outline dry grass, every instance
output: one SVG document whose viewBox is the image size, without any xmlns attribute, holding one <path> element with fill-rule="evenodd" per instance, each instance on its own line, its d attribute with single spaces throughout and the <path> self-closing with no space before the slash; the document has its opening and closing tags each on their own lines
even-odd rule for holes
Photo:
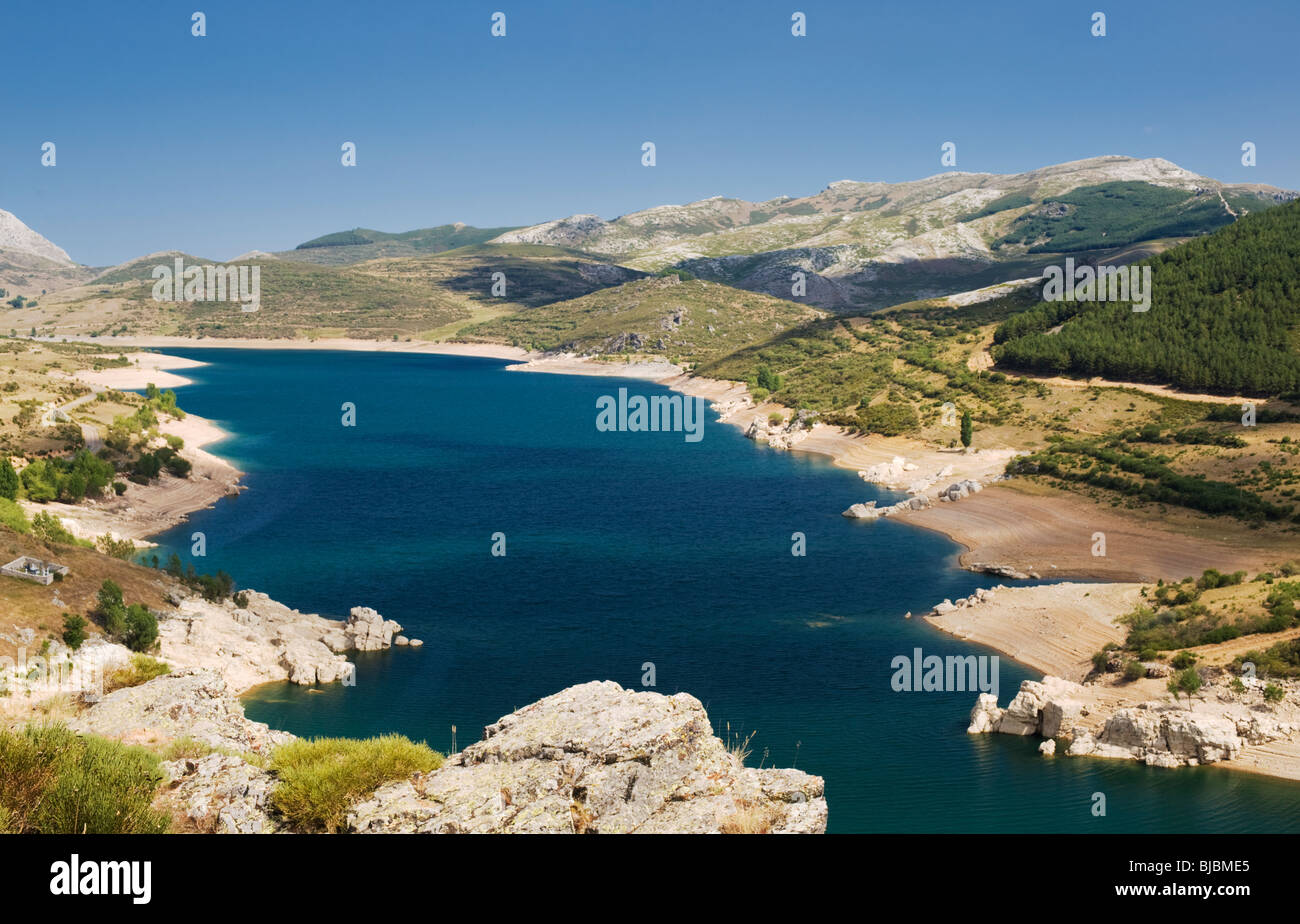
<svg viewBox="0 0 1300 924">
<path fill-rule="evenodd" d="M 164 675 L 170 671 L 169 665 L 145 654 L 135 654 L 130 665 L 110 672 L 104 679 L 104 694 L 120 689 L 137 686 Z"/>
<path fill-rule="evenodd" d="M 170 611 L 166 596 L 175 584 L 161 572 L 128 563 L 87 548 L 50 544 L 0 526 L 0 559 L 8 561 L 21 555 L 29 555 L 55 561 L 70 568 L 70 572 L 62 581 L 46 586 L 18 578 L 0 577 L 0 621 L 10 633 L 12 628 L 36 630 L 36 648 L 43 639 L 62 635 L 64 613 L 87 615 L 95 609 L 97 592 L 105 579 L 111 579 L 123 588 L 125 598 L 132 603 L 142 603 L 153 610 Z M 0 655 L 16 656 L 16 646 L 0 638 Z M 89 636 L 102 634 L 102 629 L 89 619 L 86 629 Z M 55 603 L 56 594 L 62 605 Z"/>
<path fill-rule="evenodd" d="M 749 800 L 736 799 L 735 803 L 736 807 L 734 811 L 719 820 L 719 831 L 724 834 L 769 834 L 778 819 L 778 813 L 772 807 Z"/>
</svg>

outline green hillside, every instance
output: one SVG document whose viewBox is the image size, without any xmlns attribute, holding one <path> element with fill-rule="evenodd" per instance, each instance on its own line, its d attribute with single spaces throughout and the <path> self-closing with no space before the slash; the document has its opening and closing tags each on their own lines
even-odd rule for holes
<svg viewBox="0 0 1300 924">
<path fill-rule="evenodd" d="M 1009 244 L 1029 245 L 1029 253 L 1070 252 L 1119 246 L 1160 237 L 1187 236 L 1203 233 L 1232 222 L 1233 217 L 1215 190 L 1195 192 L 1137 182 L 1113 182 L 1079 188 L 1067 194 L 1050 199 L 1016 219 L 1011 228 L 994 246 Z M 1002 208 L 1014 207 L 1003 203 Z"/>
<path fill-rule="evenodd" d="M 485 244 L 460 248 L 429 256 L 372 260 L 356 267 L 358 271 L 388 279 L 434 287 L 487 306 L 505 306 L 507 314 L 526 306 L 533 307 L 580 297 L 596 291 L 647 276 L 644 272 L 623 267 L 604 258 L 561 247 L 519 244 Z M 505 295 L 501 297 L 492 295 L 494 273 L 504 273 Z"/>
<path fill-rule="evenodd" d="M 699 363 L 728 353 L 747 344 L 767 339 L 820 315 L 819 311 L 793 302 L 697 280 L 682 280 L 674 275 L 642 279 L 566 301 L 535 308 L 463 329 L 464 337 L 506 341 L 528 349 L 573 351 L 588 354 L 661 355 L 675 362 Z"/>
<path fill-rule="evenodd" d="M 361 228 L 324 235 L 298 245 L 294 250 L 282 252 L 276 255 L 288 260 L 333 265 L 350 264 L 383 257 L 399 257 L 438 253 L 458 248 L 482 244 L 514 227 L 480 228 L 457 224 L 393 233 Z"/>
<path fill-rule="evenodd" d="M 1135 313 L 1129 303 L 1045 302 L 1000 326 L 992 354 L 1001 366 L 1050 374 L 1098 375 L 1117 379 L 1166 383 L 1190 390 L 1263 395 L 1300 392 L 1300 201 L 1246 216 L 1230 226 L 1143 262 L 1152 267 L 1152 295 L 1149 311 Z"/>
<path fill-rule="evenodd" d="M 172 255 L 140 259 L 96 280 L 68 301 L 68 312 L 80 310 L 101 314 L 101 326 L 90 329 L 92 333 L 133 333 L 189 336 L 274 338 L 326 336 L 383 339 L 417 337 L 421 332 L 471 317 L 460 300 L 453 295 L 408 281 L 379 278 L 350 267 L 332 267 L 270 259 L 240 261 L 260 268 L 260 308 L 246 313 L 236 301 L 154 302 L 151 269 L 157 265 L 172 265 Z M 204 265 L 211 261 L 185 256 L 185 266 Z M 96 309 L 100 304 L 120 307 Z"/>
</svg>

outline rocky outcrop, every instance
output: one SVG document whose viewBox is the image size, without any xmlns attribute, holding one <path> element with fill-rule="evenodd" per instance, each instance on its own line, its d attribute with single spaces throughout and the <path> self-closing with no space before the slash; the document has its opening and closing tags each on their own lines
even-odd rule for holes
<svg viewBox="0 0 1300 924">
<path fill-rule="evenodd" d="M 968 608 L 994 599 L 997 591 L 1006 589 L 1002 584 L 990 589 L 980 588 L 968 597 L 958 599 L 955 603 L 950 599 L 946 598 L 932 608 L 929 615 L 944 615 Z"/>
<path fill-rule="evenodd" d="M 1148 703 L 1135 708 L 1120 710 L 1107 719 L 1101 733 L 1096 737 L 1086 732 L 1075 736 L 1067 753 L 1072 756 L 1087 755 L 1138 759 L 1149 765 L 1162 767 L 1191 766 L 1233 759 L 1239 755 L 1244 743 L 1238 734 L 1236 724 L 1227 718 L 1197 714 L 1176 708 L 1151 708 Z"/>
<path fill-rule="evenodd" d="M 191 738 L 208 746 L 237 752 L 268 753 L 277 745 L 295 739 L 290 733 L 272 730 L 265 724 L 247 719 L 240 702 L 217 671 L 204 669 L 187 669 L 168 674 L 138 686 L 120 689 L 106 695 L 70 721 L 68 725 L 75 730 L 142 745 L 162 745 L 179 738 Z"/>
<path fill-rule="evenodd" d="M 160 658 L 175 667 L 210 668 L 220 671 L 234 689 L 240 691 L 261 683 L 284 680 L 303 685 L 338 682 L 355 683 L 355 667 L 342 653 L 354 650 L 371 651 L 389 648 L 402 627 L 367 607 L 354 607 L 346 623 L 289 608 L 256 591 L 246 591 L 246 607 L 237 606 L 232 599 L 217 603 L 195 596 L 178 601 L 178 611 L 159 621 Z"/>
<path fill-rule="evenodd" d="M 168 777 L 164 792 L 157 801 L 158 806 L 169 810 L 174 819 L 181 821 L 182 828 L 202 833 L 243 834 L 274 834 L 280 827 L 270 808 L 270 796 L 275 784 L 274 775 L 237 756 L 213 753 L 199 758 L 187 758 L 162 763 Z"/>
<path fill-rule="evenodd" d="M 788 450 L 804 440 L 810 433 L 815 423 L 816 413 L 802 408 L 787 420 L 783 418 L 779 421 L 772 422 L 759 416 L 754 418 L 743 433 L 748 439 L 766 441 L 771 448 Z"/>
<path fill-rule="evenodd" d="M 1056 677 L 1047 676 L 1040 682 L 1026 680 L 1005 709 L 998 709 L 996 697 L 992 694 L 981 694 L 972 710 L 968 733 L 995 732 L 1025 736 L 1034 735 L 1056 738 L 1066 717 L 1078 717 L 1085 708 L 1077 697 L 1083 692 L 1082 686 Z"/>
<path fill-rule="evenodd" d="M 1009 566 L 984 563 L 972 563 L 966 568 L 974 572 L 988 574 L 1014 580 L 1021 580 L 1036 579 L 1040 576 L 1034 571 L 1024 572 Z"/>
<path fill-rule="evenodd" d="M 747 768 L 715 737 L 702 704 L 690 695 L 630 691 L 606 680 L 574 686 L 506 716 L 484 730 L 484 739 L 451 758 L 439 770 L 385 786 L 351 812 L 350 829 L 365 833 L 413 832 L 428 833 L 563 833 L 771 831 L 777 833 L 821 833 L 828 817 L 822 779 L 794 770 Z"/>
<path fill-rule="evenodd" d="M 822 833 L 828 814 L 822 779 L 794 769 L 748 768 L 714 735 L 704 708 L 695 697 L 631 691 L 605 680 L 572 687 L 511 713 L 485 729 L 483 740 L 448 758 L 440 769 L 383 786 L 353 807 L 348 828 L 363 833 L 419 832 L 424 833 Z M 78 731 L 162 749 L 180 739 L 194 739 L 198 754 L 163 763 L 168 779 L 158 801 L 184 830 L 223 833 L 270 833 L 285 829 L 270 803 L 277 780 L 263 758 L 295 737 L 244 717 L 242 705 L 214 670 L 186 670 L 109 694 L 69 724 Z"/>
<path fill-rule="evenodd" d="M 924 495 L 919 495 L 882 508 L 877 507 L 875 501 L 854 504 L 841 513 L 843 517 L 858 519 L 875 519 L 892 516 L 907 511 L 922 510 L 931 506 L 930 499 Z"/>
<path fill-rule="evenodd" d="M 945 502 L 954 502 L 981 491 L 983 486 L 980 482 L 972 479 L 968 479 L 956 482 L 941 490 L 938 495 L 939 500 Z"/>
<path fill-rule="evenodd" d="M 385 649 L 391 647 L 394 636 L 401 632 L 402 628 L 397 622 L 385 619 L 370 607 L 353 607 L 343 632 L 346 648 L 336 650 L 354 649 L 360 651 L 372 651 Z"/>
<path fill-rule="evenodd" d="M 901 456 L 894 456 L 891 461 L 876 464 L 859 471 L 859 477 L 869 483 L 880 484 L 891 487 L 899 486 L 906 477 L 906 473 L 916 470 L 918 466 L 914 463 L 908 462 Z"/>
<path fill-rule="evenodd" d="M 1145 702 L 1128 707 L 1104 706 L 1099 714 L 1089 715 L 1099 708 L 1086 687 L 1049 676 L 1038 682 L 1026 680 L 1005 709 L 999 709 L 994 695 L 981 694 L 971 712 L 968 733 L 1000 733 L 1027 736 L 1032 735 L 1068 741 L 1067 755 L 1139 760 L 1153 767 L 1192 766 L 1234 760 L 1246 746 L 1294 736 L 1300 729 L 1300 724 L 1277 714 L 1230 701 L 1214 706 L 1208 701 L 1197 708 L 1182 708 L 1177 703 Z"/>
</svg>

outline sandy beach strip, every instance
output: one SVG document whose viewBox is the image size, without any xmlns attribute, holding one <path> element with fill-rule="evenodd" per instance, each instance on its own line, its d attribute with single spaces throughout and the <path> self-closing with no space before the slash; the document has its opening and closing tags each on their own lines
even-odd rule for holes
<svg viewBox="0 0 1300 924">
<path fill-rule="evenodd" d="M 535 356 L 524 349 L 501 344 L 418 341 L 384 341 L 342 338 L 326 338 L 311 340 L 296 339 L 196 338 L 155 335 L 87 338 L 60 338 L 86 343 L 106 345 L 106 352 L 128 348 L 164 350 L 169 349 L 314 350 L 368 352 L 423 353 L 482 357 L 521 361 Z"/>
<path fill-rule="evenodd" d="M 99 370 L 80 370 L 74 376 L 97 391 L 144 389 L 149 383 L 161 388 L 175 388 L 190 384 L 192 380 L 171 371 L 177 369 L 190 369 L 207 365 L 201 361 L 151 352 L 134 352 L 126 357 L 133 365 Z"/>
<path fill-rule="evenodd" d="M 960 639 L 986 645 L 1035 670 L 1078 682 L 1091 670 L 1091 656 L 1109 642 L 1122 643 L 1127 631 L 1114 623 L 1115 617 L 1131 611 L 1139 604 L 1141 583 L 1064 583 L 1047 585 L 998 588 L 988 599 L 939 615 L 925 615 L 925 621 Z"/>
</svg>

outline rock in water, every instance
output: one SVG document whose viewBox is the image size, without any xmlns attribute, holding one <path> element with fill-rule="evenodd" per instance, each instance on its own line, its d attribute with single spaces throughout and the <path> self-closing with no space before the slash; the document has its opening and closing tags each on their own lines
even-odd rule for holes
<svg viewBox="0 0 1300 924">
<path fill-rule="evenodd" d="M 353 607 L 343 632 L 351 648 L 361 651 L 383 650 L 390 647 L 394 636 L 402 631 L 402 627 L 397 622 L 385 619 L 371 607 Z"/>
</svg>

